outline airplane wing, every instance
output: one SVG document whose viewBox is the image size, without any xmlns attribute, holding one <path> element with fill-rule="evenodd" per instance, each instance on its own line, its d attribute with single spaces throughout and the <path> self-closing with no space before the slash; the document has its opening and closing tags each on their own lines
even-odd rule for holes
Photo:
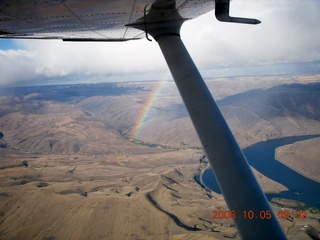
<svg viewBox="0 0 320 240">
<path fill-rule="evenodd" d="M 21 38 L 44 39 L 59 39 L 81 41 L 122 41 L 140 39 L 145 37 L 145 32 L 128 26 L 147 14 L 154 0 L 49 0 L 0 0 L 0 38 Z M 166 21 L 170 16 L 176 12 L 184 19 L 192 19 L 214 9 L 214 1 L 210 0 L 178 0 L 176 3 L 176 8 L 166 12 L 160 17 L 160 21 Z"/>
</svg>

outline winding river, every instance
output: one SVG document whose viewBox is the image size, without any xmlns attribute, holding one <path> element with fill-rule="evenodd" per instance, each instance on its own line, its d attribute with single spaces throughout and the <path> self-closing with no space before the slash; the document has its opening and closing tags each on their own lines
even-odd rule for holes
<svg viewBox="0 0 320 240">
<path fill-rule="evenodd" d="M 243 149 L 243 151 L 250 165 L 267 177 L 286 186 L 290 190 L 276 194 L 265 194 L 269 201 L 273 198 L 282 198 L 295 200 L 306 204 L 306 207 L 313 207 L 320 208 L 320 183 L 319 183 L 308 178 L 291 169 L 275 159 L 275 149 L 278 147 L 296 142 L 320 136 L 318 135 L 314 135 L 308 136 L 289 137 L 271 140 L 264 142 L 260 142 Z M 202 175 L 202 180 L 205 185 L 214 192 L 221 193 L 221 192 L 210 167 Z"/>
</svg>

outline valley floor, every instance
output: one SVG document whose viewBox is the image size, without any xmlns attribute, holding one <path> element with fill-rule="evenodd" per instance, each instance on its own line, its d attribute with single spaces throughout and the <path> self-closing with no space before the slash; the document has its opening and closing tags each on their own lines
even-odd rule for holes
<svg viewBox="0 0 320 240">
<path fill-rule="evenodd" d="M 199 160 L 202 156 L 202 152 L 190 149 L 176 151 L 166 150 L 145 154 L 127 155 L 50 155 L 24 153 L 7 149 L 1 149 L 0 173 L 0 239 L 162 239 L 219 239 L 230 238 L 239 239 L 236 229 L 231 219 L 212 219 L 212 210 L 228 210 L 222 196 L 208 191 L 200 186 L 194 179 L 195 175 L 199 174 L 203 166 L 199 165 Z M 319 213 L 314 214 L 308 211 L 307 219 L 301 220 L 280 220 L 281 224 L 291 239 L 310 239 L 306 233 L 300 229 L 307 223 L 320 230 Z M 261 181 L 262 187 L 270 189 L 271 180 L 267 179 L 255 172 Z M 281 207 L 273 205 L 276 213 Z M 277 190 L 278 184 L 271 185 Z M 294 209 L 287 208 L 293 213 Z"/>
</svg>

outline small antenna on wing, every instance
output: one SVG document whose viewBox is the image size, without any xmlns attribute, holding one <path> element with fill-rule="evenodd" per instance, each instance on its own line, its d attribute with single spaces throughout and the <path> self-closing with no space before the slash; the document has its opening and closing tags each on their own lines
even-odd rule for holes
<svg viewBox="0 0 320 240">
<path fill-rule="evenodd" d="M 230 5 L 230 0 L 215 0 L 215 15 L 218 20 L 224 22 L 230 22 L 248 24 L 258 24 L 262 22 L 256 19 L 234 17 L 230 17 L 229 13 Z"/>
<path fill-rule="evenodd" d="M 145 29 L 146 39 L 149 41 L 153 41 L 149 38 L 148 34 L 147 21 L 146 15 L 147 11 L 148 10 L 146 10 L 148 5 L 148 3 L 144 8 L 144 21 Z"/>
</svg>

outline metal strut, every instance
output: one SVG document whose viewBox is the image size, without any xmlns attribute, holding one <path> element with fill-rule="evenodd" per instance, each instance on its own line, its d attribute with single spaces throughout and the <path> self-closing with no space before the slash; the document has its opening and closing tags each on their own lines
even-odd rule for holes
<svg viewBox="0 0 320 240">
<path fill-rule="evenodd" d="M 180 37 L 180 28 L 184 21 L 176 10 L 172 0 L 157 0 L 152 6 L 145 18 L 137 21 L 129 26 L 146 31 L 144 21 L 151 20 L 148 24 L 148 32 L 158 43 L 187 109 L 196 131 L 209 160 L 226 202 L 230 210 L 234 210 L 237 216 L 234 220 L 239 232 L 241 239 L 263 239 L 267 240 L 272 239 L 287 239 L 277 219 L 249 166 L 247 161 L 226 122 L 217 104 L 211 94 L 189 54 Z M 243 218 L 243 211 L 247 212 L 252 211 L 258 218 L 253 219 Z M 265 214 L 268 210 L 271 216 L 270 219 L 259 217 L 262 210 Z M 158 21 L 150 16 L 163 16 L 165 15 L 169 16 L 165 22 L 162 17 Z"/>
</svg>

